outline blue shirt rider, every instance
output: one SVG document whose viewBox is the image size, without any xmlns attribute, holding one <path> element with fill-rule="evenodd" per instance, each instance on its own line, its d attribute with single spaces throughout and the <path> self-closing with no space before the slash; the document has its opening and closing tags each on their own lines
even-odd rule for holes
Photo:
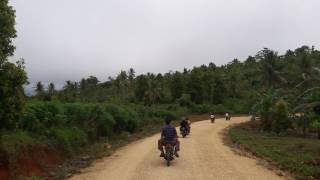
<svg viewBox="0 0 320 180">
<path fill-rule="evenodd" d="M 160 157 L 164 157 L 164 152 L 163 145 L 164 147 L 166 143 L 170 143 L 175 146 L 175 156 L 178 157 L 179 157 L 179 154 L 177 153 L 180 149 L 180 143 L 178 139 L 178 135 L 176 129 L 169 123 L 171 123 L 171 119 L 170 118 L 166 118 L 165 121 L 166 125 L 162 128 L 161 134 L 161 138 L 158 142 L 158 148 L 161 152 Z"/>
</svg>

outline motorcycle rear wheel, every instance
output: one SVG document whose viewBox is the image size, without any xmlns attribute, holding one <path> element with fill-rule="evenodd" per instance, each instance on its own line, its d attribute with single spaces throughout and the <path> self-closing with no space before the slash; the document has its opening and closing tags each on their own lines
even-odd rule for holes
<svg viewBox="0 0 320 180">
<path fill-rule="evenodd" d="M 169 168 L 170 165 L 170 158 L 167 158 L 167 163 L 166 163 Z"/>
</svg>

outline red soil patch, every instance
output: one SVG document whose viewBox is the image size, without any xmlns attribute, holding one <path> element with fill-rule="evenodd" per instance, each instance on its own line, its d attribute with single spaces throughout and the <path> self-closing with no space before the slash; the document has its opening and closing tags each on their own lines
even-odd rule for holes
<svg viewBox="0 0 320 180">
<path fill-rule="evenodd" d="M 8 163 L 9 164 L 7 159 L 3 153 L 1 153 L 0 156 L 0 179 L 2 180 L 6 180 L 10 178 L 10 172 L 8 167 Z"/>
<path fill-rule="evenodd" d="M 35 176 L 47 176 L 49 171 L 53 169 L 55 167 L 60 163 L 61 163 L 61 159 L 56 151 L 50 149 L 46 147 L 42 147 L 28 146 L 21 149 L 17 160 L 13 166 L 12 165 L 9 167 L 14 167 L 14 170 L 10 171 L 16 176 L 24 176 L 28 177 Z"/>
<path fill-rule="evenodd" d="M 8 180 L 10 177 L 10 172 L 8 166 L 8 164 L 0 164 L 0 179 L 3 180 Z"/>
<path fill-rule="evenodd" d="M 30 177 L 31 176 L 45 176 L 46 173 L 43 171 L 41 165 L 37 162 L 38 160 L 33 159 L 33 158 L 26 154 L 25 156 L 19 158 L 15 165 L 17 170 L 16 169 L 16 174 L 19 175 Z"/>
</svg>

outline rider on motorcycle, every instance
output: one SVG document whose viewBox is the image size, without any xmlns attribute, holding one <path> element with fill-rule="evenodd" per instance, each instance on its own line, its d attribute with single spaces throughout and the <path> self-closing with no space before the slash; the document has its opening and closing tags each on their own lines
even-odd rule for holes
<svg viewBox="0 0 320 180">
<path fill-rule="evenodd" d="M 215 116 L 212 112 L 210 116 L 211 121 L 214 121 L 215 120 Z"/>
<path fill-rule="evenodd" d="M 162 128 L 161 137 L 161 138 L 158 142 L 158 148 L 161 152 L 160 157 L 164 157 L 164 152 L 163 145 L 164 147 L 167 143 L 171 143 L 174 147 L 175 145 L 175 156 L 178 157 L 179 157 L 178 151 L 180 150 L 180 143 L 178 139 L 178 135 L 176 130 L 175 127 L 174 127 L 170 125 L 172 119 L 166 118 L 165 123 L 166 121 L 166 125 Z"/>
<path fill-rule="evenodd" d="M 189 122 L 187 120 L 188 118 L 183 117 L 180 123 L 180 130 L 182 130 L 182 128 L 186 128 L 188 131 Z"/>
<path fill-rule="evenodd" d="M 187 116 L 186 118 L 188 125 L 188 134 L 190 134 L 191 128 L 191 122 Z"/>
<path fill-rule="evenodd" d="M 225 114 L 225 116 L 226 120 L 230 120 L 230 116 L 228 112 Z"/>
</svg>

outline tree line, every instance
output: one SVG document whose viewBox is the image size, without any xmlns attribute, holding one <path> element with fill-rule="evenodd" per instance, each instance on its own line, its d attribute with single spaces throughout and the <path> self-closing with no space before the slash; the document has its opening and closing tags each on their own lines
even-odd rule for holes
<svg viewBox="0 0 320 180">
<path fill-rule="evenodd" d="M 189 108 L 191 112 L 204 113 L 221 113 L 225 112 L 242 113 L 251 113 L 260 116 L 262 120 L 262 130 L 281 132 L 291 128 L 305 132 L 316 129 L 320 134 L 320 121 L 318 116 L 320 103 L 320 51 L 313 46 L 302 46 L 294 50 L 288 50 L 283 55 L 279 55 L 276 51 L 265 48 L 244 60 L 240 62 L 237 58 L 225 65 L 217 66 L 213 63 L 179 71 L 172 71 L 162 74 L 147 73 L 136 76 L 133 68 L 126 71 L 122 71 L 115 77 L 109 77 L 107 81 L 101 82 L 94 76 L 84 78 L 79 82 L 67 81 L 62 90 L 55 90 L 52 82 L 46 90 L 41 82 L 37 82 L 35 98 L 49 101 L 53 99 L 57 99 L 63 102 L 117 102 L 141 104 L 147 106 L 163 104 L 177 104 L 183 107 Z"/>
<path fill-rule="evenodd" d="M 211 105 L 221 105 L 228 110 L 236 112 L 249 112 L 254 104 L 260 100 L 267 92 L 276 91 L 282 95 L 293 106 L 298 105 L 303 102 L 307 101 L 305 96 L 299 98 L 299 95 L 305 95 L 317 93 L 319 82 L 320 52 L 313 47 L 303 46 L 294 50 L 288 50 L 284 55 L 280 55 L 275 51 L 266 48 L 260 51 L 254 56 L 250 56 L 242 62 L 236 59 L 225 65 L 217 66 L 213 63 L 179 71 L 172 71 L 162 74 L 149 73 L 136 76 L 133 68 L 126 71 L 122 71 L 115 77 L 109 77 L 107 81 L 101 83 L 94 75 L 77 82 L 67 80 L 62 90 L 56 90 L 51 82 L 47 88 L 39 81 L 35 88 L 36 94 L 34 98 L 48 101 L 55 99 L 65 102 L 113 102 L 136 103 L 150 106 L 158 104 L 172 104 L 176 103 L 185 106 L 206 104 Z"/>
</svg>

